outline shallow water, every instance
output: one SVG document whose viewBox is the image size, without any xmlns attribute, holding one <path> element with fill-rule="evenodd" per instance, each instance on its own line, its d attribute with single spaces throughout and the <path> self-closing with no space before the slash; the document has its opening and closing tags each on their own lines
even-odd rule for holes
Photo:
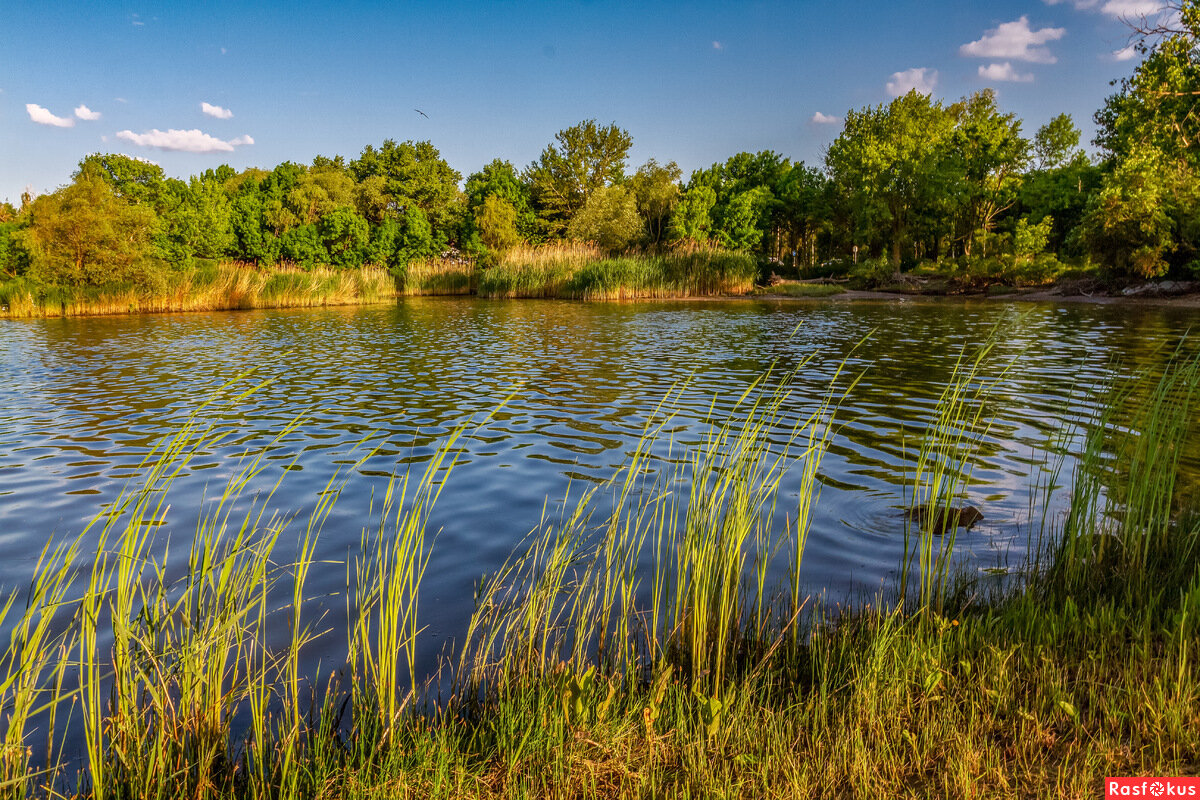
<svg viewBox="0 0 1200 800">
<path fill-rule="evenodd" d="M 1019 563 L 1042 514 L 1030 518 L 1030 497 L 1058 436 L 1088 418 L 1109 373 L 1159 365 L 1193 322 L 1194 312 L 1174 309 L 952 301 L 858 302 L 667 302 L 616 304 L 417 297 L 392 306 L 0 322 L 0 589 L 26 585 L 41 547 L 51 536 L 75 534 L 133 478 L 144 455 L 229 379 L 247 371 L 269 383 L 232 408 L 215 403 L 201 415 L 230 431 L 224 443 L 199 456 L 172 489 L 171 536 L 187 538 L 202 500 L 217 494 L 241 454 L 262 449 L 297 414 L 306 420 L 267 454 L 267 468 L 254 487 L 263 492 L 283 477 L 271 506 L 304 515 L 336 472 L 349 481 L 321 536 L 320 557 L 333 562 L 314 571 L 311 588 L 336 631 L 345 616 L 346 559 L 357 552 L 372 500 L 390 475 L 420 464 L 456 425 L 496 413 L 466 436 L 465 451 L 432 515 L 437 538 L 423 590 L 421 618 L 433 639 L 444 641 L 462 630 L 479 576 L 496 569 L 563 494 L 600 482 L 619 468 L 663 397 L 675 387 L 675 438 L 685 443 L 700 437 L 705 419 L 722 419 L 746 387 L 773 365 L 781 373 L 805 361 L 787 408 L 797 420 L 817 406 L 843 361 L 842 388 L 860 371 L 863 377 L 839 408 L 834 444 L 821 465 L 821 492 L 804 561 L 806 586 L 839 599 L 893 585 L 903 546 L 902 508 L 919 437 L 964 346 L 975 345 L 1007 318 L 990 371 L 1013 365 L 989 400 L 990 434 L 975 466 L 969 500 L 984 509 L 985 519 L 959 538 L 960 565 L 980 572 Z M 797 469 L 784 478 L 777 523 L 793 511 L 799 476 Z M 344 635 L 333 633 L 329 654 L 344 651 Z M 436 647 L 425 647 L 423 662 L 431 668 Z"/>
</svg>

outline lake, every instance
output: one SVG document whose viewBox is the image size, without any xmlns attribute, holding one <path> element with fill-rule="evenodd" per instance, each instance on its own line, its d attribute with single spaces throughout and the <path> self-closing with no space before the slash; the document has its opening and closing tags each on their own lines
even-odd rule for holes
<svg viewBox="0 0 1200 800">
<path fill-rule="evenodd" d="M 347 569 L 389 476 L 421 465 L 454 427 L 475 420 L 431 520 L 438 535 L 423 586 L 420 619 L 428 628 L 422 663 L 431 670 L 439 647 L 463 630 L 480 577 L 494 570 L 561 499 L 607 479 L 621 466 L 665 395 L 673 393 L 673 435 L 682 445 L 700 438 L 706 421 L 723 419 L 748 385 L 774 366 L 774 378 L 802 363 L 786 408 L 796 420 L 813 411 L 829 389 L 863 376 L 837 412 L 835 438 L 821 466 L 821 490 L 803 566 L 807 588 L 841 600 L 893 586 L 902 552 L 905 502 L 920 436 L 961 353 L 1004 325 L 987 370 L 1001 378 L 985 409 L 994 424 L 976 460 L 968 499 L 984 511 L 984 520 L 958 537 L 958 566 L 987 576 L 1019 565 L 1042 514 L 1030 515 L 1031 498 L 1059 453 L 1080 445 L 1074 427 L 1087 421 L 1110 374 L 1159 365 L 1184 336 L 1196 313 L 1173 308 L 946 300 L 878 301 L 708 301 L 599 304 L 551 301 L 482 301 L 471 298 L 415 298 L 374 307 L 0 321 L 0 585 L 6 592 L 27 584 L 42 546 L 52 537 L 76 534 L 137 475 L 142 458 L 228 380 L 248 371 L 266 385 L 233 406 L 216 402 L 200 415 L 229 433 L 222 443 L 199 454 L 173 487 L 166 533 L 187 545 L 200 505 L 219 493 L 242 455 L 271 447 L 252 490 L 264 492 L 280 481 L 270 507 L 302 516 L 291 528 L 302 536 L 303 517 L 336 474 L 346 485 L 323 531 L 310 589 L 331 630 L 330 652 L 344 652 Z M 794 512 L 799 476 L 795 470 L 784 477 L 775 524 Z M 275 434 L 300 415 L 300 427 L 274 445 Z M 169 558 L 178 567 L 187 547 L 176 545 Z M 781 447 L 787 438 L 783 428 L 770 434 Z M 1069 457 L 1059 479 L 1070 480 Z"/>
</svg>

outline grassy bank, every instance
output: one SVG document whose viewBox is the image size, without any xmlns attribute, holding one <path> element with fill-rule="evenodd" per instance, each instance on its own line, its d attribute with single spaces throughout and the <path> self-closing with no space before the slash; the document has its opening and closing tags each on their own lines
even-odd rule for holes
<svg viewBox="0 0 1200 800">
<path fill-rule="evenodd" d="M 4 606 L 4 627 L 16 631 L 0 661 L 0 703 L 6 728 L 0 784 L 13 796 L 71 791 L 94 797 L 1096 797 L 1104 775 L 1193 773 L 1200 768 L 1200 674 L 1195 653 L 1200 613 L 1200 530 L 1174 486 L 1200 383 L 1196 362 L 1119 386 L 1086 439 L 1065 518 L 1033 518 L 1034 554 L 1019 583 L 1004 593 L 949 571 L 955 537 L 913 528 L 905 532 L 909 566 L 902 587 L 849 610 L 821 606 L 798 580 L 820 466 L 837 413 L 835 391 L 795 420 L 786 382 L 764 379 L 676 465 L 651 457 L 673 426 L 668 413 L 655 420 L 608 486 L 575 498 L 558 516 L 544 518 L 507 564 L 480 585 L 477 613 L 457 646 L 448 691 L 426 694 L 414 665 L 420 620 L 417 595 L 433 545 L 427 515 L 451 471 L 461 432 L 450 436 L 422 474 L 396 480 L 365 518 L 361 553 L 345 569 L 353 618 L 321 646 L 344 640 L 346 670 L 316 696 L 301 669 L 300 651 L 332 623 L 292 613 L 306 604 L 316 538 L 339 493 L 333 482 L 306 521 L 271 515 L 272 498 L 260 498 L 249 513 L 230 513 L 264 462 L 247 462 L 195 532 L 186 576 L 167 578 L 156 539 L 175 473 L 221 435 L 192 424 L 147 461 L 145 481 L 97 519 L 85 536 L 46 551 L 31 587 Z M 958 370 L 916 458 L 912 503 L 935 510 L 962 493 L 974 448 L 989 432 L 982 410 L 996 378 L 982 365 L 986 347 Z M 68 727 L 87 741 L 81 763 L 60 746 Z M 790 468 L 803 478 L 798 496 L 780 497 L 781 475 Z M 267 648 L 267 629 L 289 631 L 289 644 Z M 787 502 L 789 525 L 771 527 L 771 511 Z M 786 454 L 777 449 L 780 430 L 791 430 Z"/>
<path fill-rule="evenodd" d="M 140 285 L 115 285 L 100 287 L 70 287 L 42 286 L 26 280 L 16 280 L 0 285 L 0 316 L 15 317 L 76 316 L 112 314 L 345 305 L 385 301 L 395 295 L 395 281 L 386 270 L 371 265 L 345 270 L 318 268 L 307 270 L 286 267 L 260 268 L 238 263 L 222 262 L 154 275 Z"/>
</svg>

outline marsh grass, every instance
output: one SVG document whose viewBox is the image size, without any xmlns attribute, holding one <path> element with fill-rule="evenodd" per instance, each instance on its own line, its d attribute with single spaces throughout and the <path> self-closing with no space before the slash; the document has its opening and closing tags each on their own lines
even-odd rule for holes
<svg viewBox="0 0 1200 800">
<path fill-rule="evenodd" d="M 301 615 L 316 540 L 341 486 L 332 480 L 298 534 L 295 519 L 273 513 L 271 495 L 239 499 L 262 475 L 262 462 L 250 457 L 205 511 L 190 546 L 187 575 L 170 575 L 157 538 L 171 485 L 198 446 L 211 447 L 219 433 L 192 423 L 146 461 L 144 481 L 98 518 L 85 536 L 45 550 L 30 587 L 1 608 L 10 646 L 3 654 L 4 788 L 9 796 L 78 794 L 97 797 L 989 797 L 1097 797 L 1105 774 L 1193 774 L 1200 766 L 1200 677 L 1196 657 L 1200 596 L 1196 522 L 1187 515 L 1173 479 L 1189 433 L 1200 369 L 1181 353 L 1159 374 L 1116 384 L 1108 407 L 1088 431 L 1067 516 L 1052 520 L 1020 586 L 985 597 L 968 577 L 944 578 L 936 548 L 920 556 L 919 590 L 839 608 L 808 598 L 798 576 L 839 398 L 854 382 L 846 375 L 821 398 L 797 398 L 783 375 L 766 376 L 698 432 L 679 428 L 664 401 L 613 480 L 545 513 L 522 548 L 480 586 L 478 607 L 454 665 L 449 692 L 422 693 L 413 655 L 420 629 L 416 599 L 433 542 L 427 516 L 454 464 L 455 435 L 412 481 L 399 475 L 373 505 L 347 589 L 356 609 L 347 632 L 346 672 L 319 690 L 301 674 L 300 649 L 328 625 Z M 937 503 L 959 495 L 969 468 L 960 453 L 986 432 L 984 353 L 967 353 L 919 452 L 915 501 Z M 62 748 L 64 726 L 83 729 L 87 747 L 78 766 Z M 782 474 L 799 470 L 799 495 L 779 496 Z M 268 648 L 265 631 L 282 624 L 289 642 Z M 47 756 L 30 760 L 33 741 L 48 741 Z M 1117 540 L 1115 559 L 1094 544 Z M 788 523 L 772 526 L 782 501 Z"/>
<path fill-rule="evenodd" d="M 420 261 L 410 262 L 404 269 L 399 281 L 401 294 L 409 296 L 418 295 L 470 295 L 475 289 L 478 274 L 474 263 L 461 259 L 430 258 Z"/>
<path fill-rule="evenodd" d="M 614 300 L 744 294 L 752 289 L 757 269 L 753 259 L 746 255 L 716 250 L 672 253 L 658 255 L 644 254 L 609 257 L 590 245 L 571 244 L 511 250 L 499 264 L 483 271 L 479 278 L 478 294 L 487 297 L 556 297 L 589 300 Z"/>
<path fill-rule="evenodd" d="M 342 270 L 317 267 L 308 271 L 287 265 L 264 269 L 232 261 L 165 272 L 140 285 L 117 285 L 101 287 L 43 287 L 21 279 L 0 286 L 0 316 L 15 317 L 72 316 L 142 313 L 346 305 L 385 301 L 395 296 L 395 281 L 385 269 L 371 265 Z"/>
</svg>

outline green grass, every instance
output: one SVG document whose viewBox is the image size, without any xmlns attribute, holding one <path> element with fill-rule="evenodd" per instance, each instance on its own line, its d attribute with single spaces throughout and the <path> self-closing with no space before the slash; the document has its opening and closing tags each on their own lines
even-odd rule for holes
<svg viewBox="0 0 1200 800">
<path fill-rule="evenodd" d="M 328 620 L 306 628 L 295 610 L 306 604 L 316 542 L 342 485 L 332 480 L 307 520 L 274 514 L 272 496 L 240 500 L 263 466 L 250 458 L 209 508 L 192 541 L 187 575 L 168 577 L 156 537 L 175 476 L 220 435 L 192 421 L 145 462 L 144 478 L 76 539 L 45 549 L 30 587 L 0 606 L 0 620 L 13 636 L 0 657 L 0 705 L 5 733 L 0 786 L 12 797 L 78 792 L 88 797 L 1096 797 L 1104 775 L 1194 774 L 1200 767 L 1200 529 L 1175 481 L 1194 415 L 1200 365 L 1177 354 L 1165 371 L 1119 382 L 1087 433 L 1066 518 L 1035 518 L 1033 555 L 1019 582 L 1003 593 L 948 571 L 954 538 L 911 533 L 913 581 L 848 609 L 826 606 L 807 596 L 798 579 L 820 466 L 849 376 L 840 376 L 806 418 L 792 419 L 787 376 L 767 375 L 739 398 L 736 411 L 684 452 L 673 442 L 669 397 L 624 466 L 605 487 L 575 497 L 558 516 L 543 518 L 524 545 L 480 587 L 479 608 L 457 653 L 450 694 L 426 695 L 415 669 L 418 590 L 434 543 L 427 517 L 454 465 L 455 433 L 419 475 L 397 478 L 366 512 L 361 552 L 346 569 L 357 614 L 345 633 L 346 674 L 314 696 L 306 693 L 299 652 L 317 637 L 332 651 Z M 990 367 L 986 346 L 965 355 L 917 449 L 910 503 L 935 509 L 963 497 L 973 453 L 988 434 L 987 394 L 1005 372 Z M 78 766 L 60 744 L 64 728 L 83 732 L 87 747 Z M 798 496 L 780 497 L 779 479 L 790 468 L 803 476 Z M 790 577 L 778 590 L 766 582 L 773 559 Z M 267 629 L 288 631 L 284 647 L 267 648 Z M 767 523 L 783 501 L 790 523 L 781 529 Z M 45 769 L 29 772 L 33 747 L 46 750 Z M 767 444 L 767 432 L 789 430 L 786 448 Z M 656 460 L 665 447 L 681 459 Z"/>
</svg>

